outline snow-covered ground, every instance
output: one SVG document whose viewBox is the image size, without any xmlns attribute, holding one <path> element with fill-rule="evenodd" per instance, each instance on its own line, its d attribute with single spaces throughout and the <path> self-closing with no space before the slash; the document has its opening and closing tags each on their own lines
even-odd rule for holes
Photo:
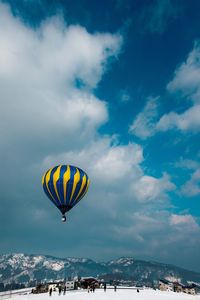
<svg viewBox="0 0 200 300">
<path fill-rule="evenodd" d="M 94 291 L 96 293 L 89 293 L 85 290 L 75 291 L 69 291 L 64 295 L 59 296 L 57 292 L 54 292 L 50 298 L 48 294 L 40 294 L 36 295 L 32 294 L 24 295 L 13 295 L 11 299 L 16 300 L 54 300 L 62 299 L 77 300 L 137 300 L 135 299 L 142 300 L 196 300 L 200 300 L 200 295 L 189 295 L 181 293 L 167 292 L 155 291 L 150 289 L 142 290 L 138 293 L 133 289 L 121 289 L 116 291 L 107 289 L 106 293 L 102 289 Z"/>
</svg>

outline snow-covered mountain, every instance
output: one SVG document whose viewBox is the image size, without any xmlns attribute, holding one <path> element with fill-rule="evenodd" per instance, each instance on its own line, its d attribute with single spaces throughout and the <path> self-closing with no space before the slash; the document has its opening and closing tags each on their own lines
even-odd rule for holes
<svg viewBox="0 0 200 300">
<path fill-rule="evenodd" d="M 200 273 L 190 271 L 171 265 L 164 264 L 140 260 L 136 260 L 132 258 L 121 258 L 107 262 L 97 262 L 90 259 L 82 258 L 70 258 L 62 259 L 44 255 L 28 255 L 19 253 L 21 254 L 10 254 L 0 255 L 0 282 L 7 283 L 14 281 L 20 283 L 26 283 L 32 281 L 40 281 L 58 279 L 77 276 L 93 276 L 106 279 L 107 280 L 130 280 L 142 284 L 151 284 L 154 280 L 158 280 L 161 278 L 165 278 L 172 281 L 179 281 L 184 283 L 188 281 L 200 283 Z"/>
</svg>

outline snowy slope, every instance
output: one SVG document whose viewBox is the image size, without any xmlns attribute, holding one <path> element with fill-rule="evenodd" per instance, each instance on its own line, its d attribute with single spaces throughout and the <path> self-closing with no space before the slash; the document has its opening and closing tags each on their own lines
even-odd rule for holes
<svg viewBox="0 0 200 300">
<path fill-rule="evenodd" d="M 142 290 L 138 293 L 134 290 L 122 289 L 124 290 L 118 290 L 115 292 L 112 290 L 108 290 L 105 292 L 102 290 L 98 290 L 94 293 L 87 293 L 87 291 L 73 291 L 67 292 L 65 296 L 60 296 L 55 292 L 51 298 L 47 294 L 33 295 L 32 294 L 26 295 L 20 295 L 14 296 L 10 299 L 17 300 L 43 300 L 48 299 L 57 300 L 55 299 L 85 300 L 131 300 L 135 299 L 142 300 L 200 300 L 200 295 L 195 295 L 195 296 L 183 294 L 184 293 L 165 292 L 150 290 Z"/>
</svg>

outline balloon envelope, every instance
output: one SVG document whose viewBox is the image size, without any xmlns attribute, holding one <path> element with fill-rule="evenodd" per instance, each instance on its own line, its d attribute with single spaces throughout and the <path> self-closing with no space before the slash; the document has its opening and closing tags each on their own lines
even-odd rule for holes
<svg viewBox="0 0 200 300">
<path fill-rule="evenodd" d="M 77 167 L 69 165 L 60 165 L 54 167 L 50 169 L 43 175 L 42 179 L 42 183 L 44 191 L 48 197 L 59 210 L 64 214 L 72 208 L 83 198 L 87 191 L 89 186 L 90 181 L 87 174 L 84 171 Z"/>
</svg>

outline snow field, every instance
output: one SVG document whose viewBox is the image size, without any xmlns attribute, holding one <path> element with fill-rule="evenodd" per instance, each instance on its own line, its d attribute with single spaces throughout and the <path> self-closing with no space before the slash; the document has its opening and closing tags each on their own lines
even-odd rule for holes
<svg viewBox="0 0 200 300">
<path fill-rule="evenodd" d="M 58 296 L 58 292 L 54 292 L 50 298 L 48 294 L 41 294 L 33 295 L 35 294 L 21 295 L 13 295 L 11 299 L 16 300 L 59 300 L 98 300 L 154 300 L 200 300 L 200 295 L 189 295 L 182 293 L 155 291 L 150 289 L 146 290 L 141 290 L 138 294 L 135 289 L 118 289 L 117 292 L 108 289 L 105 293 L 103 289 L 88 293 L 87 291 L 69 291 L 64 295 Z"/>
</svg>

